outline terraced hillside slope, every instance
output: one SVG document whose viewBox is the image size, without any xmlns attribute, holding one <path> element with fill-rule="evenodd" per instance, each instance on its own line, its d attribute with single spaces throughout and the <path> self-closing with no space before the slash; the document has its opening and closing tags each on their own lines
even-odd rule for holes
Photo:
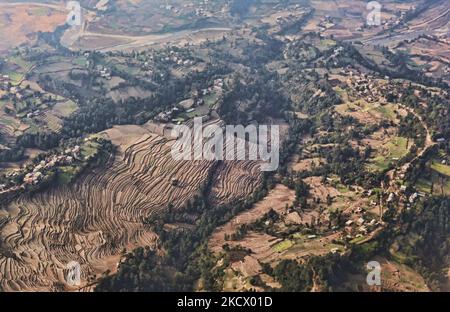
<svg viewBox="0 0 450 312">
<path fill-rule="evenodd" d="M 11 203 L 1 211 L 0 220 L 0 282 L 3 289 L 9 291 L 28 290 L 74 290 L 86 287 L 108 270 L 114 273 L 124 250 L 130 250 L 138 246 L 146 246 L 157 247 L 158 237 L 144 224 L 144 220 L 164 209 L 170 204 L 179 209 L 197 193 L 213 168 L 217 168 L 212 196 L 224 202 L 232 198 L 249 196 L 258 180 L 259 173 L 255 162 L 224 163 L 220 166 L 213 166 L 214 162 L 206 161 L 174 161 L 170 154 L 172 141 L 149 132 L 145 127 L 133 126 L 119 126 L 102 133 L 120 147 L 110 167 L 97 169 L 84 175 L 71 185 L 62 185 L 37 194 L 25 195 Z M 82 286 L 68 289 L 64 279 L 64 267 L 71 261 L 80 262 L 82 269 Z M 174 185 L 173 179 L 179 181 Z"/>
</svg>

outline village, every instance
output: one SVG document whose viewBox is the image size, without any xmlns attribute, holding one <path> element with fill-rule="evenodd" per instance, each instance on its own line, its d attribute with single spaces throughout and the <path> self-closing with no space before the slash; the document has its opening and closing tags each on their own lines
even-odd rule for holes
<svg viewBox="0 0 450 312">
<path fill-rule="evenodd" d="M 1 181 L 0 188 L 0 197 L 22 190 L 35 189 L 46 183 L 57 181 L 57 183 L 64 183 L 67 178 L 70 178 L 89 164 L 89 162 L 96 158 L 98 151 L 103 147 L 96 137 L 86 138 L 81 145 L 76 145 L 68 146 L 60 150 L 56 150 L 39 156 L 20 168 L 14 169 L 0 177 Z"/>
<path fill-rule="evenodd" d="M 159 113 L 154 119 L 153 121 L 165 123 L 172 122 L 176 124 L 180 124 L 194 117 L 201 117 L 209 115 L 213 112 L 214 106 L 223 93 L 224 84 L 224 80 L 219 78 L 214 81 L 213 85 L 207 88 L 193 91 L 191 98 L 182 101 L 169 110 Z M 207 101 L 204 101 L 206 97 Z"/>
</svg>

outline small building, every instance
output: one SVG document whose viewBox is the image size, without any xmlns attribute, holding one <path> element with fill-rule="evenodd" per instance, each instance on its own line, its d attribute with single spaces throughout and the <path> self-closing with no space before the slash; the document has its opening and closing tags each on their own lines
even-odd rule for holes
<svg viewBox="0 0 450 312">
<path fill-rule="evenodd" d="M 409 198 L 409 202 L 412 204 L 415 202 L 418 197 L 418 193 L 416 192 L 417 193 L 413 193 Z"/>
<path fill-rule="evenodd" d="M 388 198 L 387 201 L 388 203 L 393 201 L 395 197 L 395 194 L 394 193 L 390 193 Z"/>
</svg>

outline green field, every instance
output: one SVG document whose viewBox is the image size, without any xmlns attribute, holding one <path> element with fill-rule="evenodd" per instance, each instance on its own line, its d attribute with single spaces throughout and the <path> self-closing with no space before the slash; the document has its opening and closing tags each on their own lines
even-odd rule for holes
<svg viewBox="0 0 450 312">
<path fill-rule="evenodd" d="M 19 73 L 15 72 L 10 72 L 6 73 L 10 78 L 11 84 L 15 86 L 19 84 L 23 79 L 24 78 L 24 74 Z"/>
<path fill-rule="evenodd" d="M 320 41 L 318 46 L 317 46 L 319 50 L 324 51 L 322 50 L 326 50 L 336 45 L 336 41 L 335 41 L 331 39 L 325 39 Z"/>
<path fill-rule="evenodd" d="M 124 72 L 130 75 L 137 75 L 141 73 L 141 69 L 137 67 L 128 66 L 125 64 L 119 64 L 115 65 L 116 69 L 122 72 Z"/>
<path fill-rule="evenodd" d="M 9 126 L 14 127 L 18 127 L 19 124 L 17 120 L 9 116 L 4 116 L 0 115 L 0 124 Z"/>
<path fill-rule="evenodd" d="M 388 169 L 393 162 L 395 162 L 395 159 L 400 159 L 407 155 L 409 148 L 408 150 L 407 142 L 408 142 L 407 138 L 401 137 L 393 137 L 388 143 L 382 146 L 383 147 L 378 150 L 382 151 L 382 154 L 378 154 L 374 157 L 369 165 L 369 169 L 376 171 L 382 171 Z"/>
<path fill-rule="evenodd" d="M 3 110 L 5 105 L 8 104 L 9 101 L 5 100 L 0 100 L 0 110 Z"/>
<path fill-rule="evenodd" d="M 379 119 L 379 118 L 393 121 L 397 120 L 397 116 L 396 111 L 397 107 L 393 104 L 381 105 L 377 103 L 368 103 L 362 100 L 354 102 L 347 102 L 343 104 L 336 106 L 336 111 L 341 114 L 345 115 L 346 113 L 357 112 L 355 111 L 367 113 L 375 118 Z M 342 100 L 346 101 L 347 95 L 346 91 L 336 86 L 335 90 Z"/>
<path fill-rule="evenodd" d="M 32 15 L 39 16 L 47 16 L 49 13 L 49 9 L 45 8 L 32 8 L 34 9 L 30 9 L 32 14 Z"/>
<path fill-rule="evenodd" d="M 15 64 L 19 66 L 22 70 L 27 71 L 31 68 L 33 64 L 29 62 L 28 62 L 20 57 L 11 57 L 9 60 L 10 62 Z"/>
<path fill-rule="evenodd" d="M 285 240 L 279 243 L 278 243 L 272 247 L 273 250 L 278 253 L 286 250 L 293 246 L 294 244 L 295 243 L 290 240 Z"/>
<path fill-rule="evenodd" d="M 81 67 L 86 67 L 86 65 L 87 59 L 84 57 L 78 57 L 73 60 L 73 64 L 77 65 Z"/>
<path fill-rule="evenodd" d="M 215 93 L 211 93 L 213 94 L 208 94 L 208 95 L 204 97 L 205 102 L 208 107 L 213 107 L 216 103 L 218 99 L 218 95 Z"/>
<path fill-rule="evenodd" d="M 430 167 L 435 171 L 439 173 L 448 177 L 450 177 L 450 166 L 448 165 L 447 165 L 433 161 Z"/>
<path fill-rule="evenodd" d="M 450 166 L 448 165 L 442 164 L 440 159 L 436 158 L 428 162 L 428 169 L 423 174 L 417 181 L 415 185 L 416 189 L 421 192 L 429 194 L 441 194 L 450 195 Z"/>
<path fill-rule="evenodd" d="M 63 184 L 61 185 L 69 184 L 75 176 L 76 174 L 76 167 L 71 166 L 68 166 L 64 167 L 60 167 L 58 173 L 57 180 L 58 184 Z"/>
<path fill-rule="evenodd" d="M 83 157 L 87 158 L 94 155 L 98 152 L 99 144 L 95 142 L 91 141 L 89 141 L 81 146 L 81 153 Z"/>
<path fill-rule="evenodd" d="M 396 120 L 396 116 L 395 109 L 394 105 L 390 104 L 387 105 L 375 107 L 373 110 L 381 114 L 383 118 L 391 120 Z"/>
<path fill-rule="evenodd" d="M 366 237 L 363 236 L 355 238 L 350 241 L 351 244 L 357 244 L 365 239 L 365 238 Z"/>
<path fill-rule="evenodd" d="M 53 107 L 53 111 L 58 115 L 62 117 L 67 117 L 71 115 L 72 113 L 76 111 L 78 107 L 76 103 L 70 100 L 69 100 L 65 102 L 58 103 Z"/>
</svg>

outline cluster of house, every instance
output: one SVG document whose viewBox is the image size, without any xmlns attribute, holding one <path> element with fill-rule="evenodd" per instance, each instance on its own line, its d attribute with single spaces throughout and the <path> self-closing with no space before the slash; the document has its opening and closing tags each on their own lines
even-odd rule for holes
<svg viewBox="0 0 450 312">
<path fill-rule="evenodd" d="M 219 78 L 214 81 L 213 85 L 207 88 L 199 90 L 192 91 L 192 97 L 188 99 L 181 101 L 178 105 L 174 107 L 169 110 L 159 113 L 153 120 L 166 123 L 170 121 L 177 122 L 179 121 L 174 119 L 182 112 L 189 113 L 195 111 L 195 107 L 201 106 L 205 104 L 203 97 L 210 94 L 214 92 L 220 94 L 223 90 L 224 84 L 224 80 Z"/>
<path fill-rule="evenodd" d="M 384 28 L 388 28 L 400 25 L 401 24 L 402 24 L 406 16 L 407 12 L 405 11 L 400 11 L 402 12 L 398 12 L 397 16 L 394 16 L 387 20 L 382 20 L 381 24 L 383 27 Z"/>
<path fill-rule="evenodd" d="M 337 66 L 338 64 L 337 59 L 340 54 L 344 51 L 344 48 L 341 46 L 340 46 L 333 49 L 333 52 L 329 59 L 331 61 L 333 61 L 334 66 Z"/>
<path fill-rule="evenodd" d="M 381 19 L 380 22 L 380 26 L 384 29 L 388 29 L 402 24 L 405 18 L 407 12 L 406 11 L 402 11 L 395 15 L 397 16 L 394 16 L 388 19 Z M 358 29 L 355 30 L 360 32 L 364 30 L 364 28 L 369 27 L 367 28 L 373 27 L 377 27 L 377 25 L 373 25 L 373 26 L 365 24 L 363 26 L 356 28 Z"/>
<path fill-rule="evenodd" d="M 5 91 L 10 89 L 10 76 L 8 75 L 0 75 L 0 89 Z"/>
<path fill-rule="evenodd" d="M 145 71 L 149 71 L 152 72 L 154 68 L 152 64 L 153 63 L 151 63 L 147 61 L 146 61 L 141 65 L 141 69 Z"/>
<path fill-rule="evenodd" d="M 101 77 L 106 79 L 109 80 L 111 79 L 111 71 L 107 68 L 100 65 L 97 68 L 97 72 L 99 73 Z"/>
<path fill-rule="evenodd" d="M 420 197 L 424 198 L 428 195 L 426 193 L 420 192 L 417 191 L 411 194 L 407 195 L 406 193 L 407 189 L 407 185 L 404 185 L 400 186 L 399 192 L 393 192 L 389 193 L 388 197 L 386 202 L 389 203 L 393 202 L 396 198 L 398 198 L 405 202 L 407 208 L 411 207 Z"/>
<path fill-rule="evenodd" d="M 194 92 L 194 96 L 204 96 L 208 95 L 212 93 L 221 93 L 223 90 L 224 84 L 224 80 L 220 78 L 215 80 L 214 81 L 213 85 L 207 88 L 203 89 L 200 90 L 199 94 Z"/>
<path fill-rule="evenodd" d="M 69 165 L 73 163 L 76 159 L 81 159 L 81 149 L 79 145 L 66 149 L 62 154 L 49 156 L 40 162 L 32 168 L 31 171 L 26 173 L 23 179 L 23 186 L 28 185 L 37 185 L 45 176 L 45 172 L 59 165 Z M 25 170 L 30 170 L 29 168 L 17 169 L 11 172 L 6 175 L 7 178 L 13 178 L 20 175 Z M 0 185 L 4 188 L 5 188 L 5 185 Z"/>
<path fill-rule="evenodd" d="M 186 3 L 178 9 L 176 6 L 168 4 L 159 6 L 162 9 L 166 9 L 164 10 L 170 11 L 178 15 L 184 14 L 191 13 L 195 14 L 195 16 L 205 16 L 207 11 L 206 5 L 207 6 L 209 2 L 209 0 L 203 0 L 203 2 L 201 3 L 197 3 L 195 4 L 191 2 L 190 3 Z"/>
<path fill-rule="evenodd" d="M 332 16 L 326 15 L 320 22 L 318 25 L 318 26 L 321 30 L 325 30 L 333 26 L 334 26 L 334 21 Z"/>
<path fill-rule="evenodd" d="M 350 219 L 345 222 L 345 226 L 344 230 L 347 239 L 359 238 L 364 236 L 371 232 L 378 227 L 381 223 L 374 218 L 370 219 L 370 220 L 366 218 L 366 213 L 364 209 L 360 207 L 358 207 L 352 211 L 356 216 L 356 218 Z"/>
<path fill-rule="evenodd" d="M 10 84 L 9 83 L 5 83 L 0 85 L 0 89 L 3 91 L 7 91 L 6 92 L 1 98 L 14 97 L 18 100 L 23 100 L 26 95 L 25 90 L 21 88 L 18 86 L 10 86 Z"/>
<path fill-rule="evenodd" d="M 172 63 L 181 66 L 191 66 L 195 64 L 195 60 L 189 59 L 177 52 L 173 50 L 170 50 L 166 56 L 161 57 L 160 61 L 163 62 L 168 63 Z"/>
<path fill-rule="evenodd" d="M 40 116 L 42 112 L 38 109 L 29 113 L 28 112 L 26 116 L 27 118 L 31 118 L 35 117 Z"/>
<path fill-rule="evenodd" d="M 353 69 L 347 68 L 341 70 L 341 74 L 348 76 L 347 81 L 346 79 L 347 84 L 350 88 L 352 95 L 358 98 L 364 98 L 368 103 L 376 102 L 380 102 L 385 103 L 386 101 L 385 94 L 395 94 L 396 91 L 393 85 L 384 83 L 380 83 L 380 80 L 376 79 L 373 76 L 356 71 Z M 384 79 L 389 81 L 391 77 L 385 76 Z"/>
<path fill-rule="evenodd" d="M 164 122 L 164 123 L 168 122 L 174 118 L 180 113 L 180 109 L 178 107 L 174 107 L 169 110 L 159 113 L 154 119 L 155 121 L 160 122 Z"/>
</svg>

